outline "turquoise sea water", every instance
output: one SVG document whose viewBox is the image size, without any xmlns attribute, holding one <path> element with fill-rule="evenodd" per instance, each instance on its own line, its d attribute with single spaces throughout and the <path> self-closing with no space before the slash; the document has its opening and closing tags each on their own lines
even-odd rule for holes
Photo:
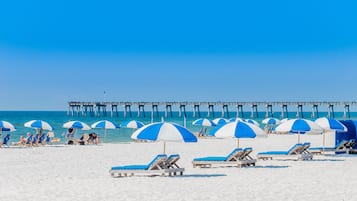
<svg viewBox="0 0 357 201">
<path fill-rule="evenodd" d="M 36 133 L 34 129 L 24 127 L 25 122 L 35 119 L 39 119 L 49 122 L 55 129 L 55 136 L 61 138 L 63 143 L 66 129 L 62 127 L 63 123 L 72 120 L 78 120 L 87 123 L 89 126 L 96 121 L 104 119 L 110 120 L 118 124 L 120 124 L 125 121 L 133 119 L 139 120 L 145 124 L 152 123 L 150 121 L 159 122 L 163 119 L 168 122 L 173 122 L 184 125 L 184 117 L 179 117 L 178 112 L 173 112 L 173 116 L 165 117 L 164 113 L 160 112 L 158 116 L 151 117 L 151 112 L 145 113 L 145 118 L 141 113 L 141 117 L 137 117 L 137 113 L 133 112 L 132 117 L 124 117 L 123 113 L 119 113 L 118 117 L 111 117 L 109 112 L 105 118 L 103 115 L 99 117 L 84 116 L 68 116 L 66 111 L 0 111 L 0 120 L 10 121 L 17 129 L 16 131 L 12 132 L 10 142 L 15 142 L 19 140 L 20 135 L 24 135 L 28 132 Z M 132 141 L 130 137 L 133 131 L 132 129 L 124 128 L 112 130 L 107 130 L 106 142 L 114 143 L 121 142 L 127 142 Z M 202 128 L 199 126 L 192 125 L 192 122 L 198 118 L 197 113 L 195 118 L 191 112 L 187 112 L 186 123 L 186 127 L 193 132 L 198 132 Z M 79 131 L 75 134 L 78 139 L 82 133 L 96 132 L 103 136 L 103 130 L 97 129 L 93 129 L 90 131 Z M 257 118 L 252 118 L 260 123 L 260 127 L 263 128 L 264 126 L 261 122 L 265 117 L 265 112 L 260 112 Z M 335 119 L 343 119 L 343 112 L 335 112 Z M 221 117 L 222 113 L 216 112 L 213 118 L 211 114 L 210 120 L 215 118 Z M 310 119 L 312 113 L 308 112 L 304 112 L 304 117 Z M 351 112 L 351 119 L 357 119 L 357 112 Z M 296 116 L 296 112 L 289 112 L 289 118 L 293 118 Z M 244 113 L 244 118 L 251 118 L 251 113 L 249 112 Z M 224 117 L 228 119 L 236 116 L 235 112 L 229 113 L 229 117 Z M 327 116 L 327 112 L 320 112 L 319 117 Z M 201 117 L 207 117 L 207 112 L 201 112 Z M 274 113 L 274 117 L 280 118 L 280 113 Z M 212 128 L 208 128 L 209 132 Z"/>
</svg>

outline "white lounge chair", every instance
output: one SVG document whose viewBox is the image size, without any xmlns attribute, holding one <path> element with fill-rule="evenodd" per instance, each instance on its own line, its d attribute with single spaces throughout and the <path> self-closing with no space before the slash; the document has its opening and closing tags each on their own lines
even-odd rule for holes
<svg viewBox="0 0 357 201">
<path fill-rule="evenodd" d="M 244 153 L 244 150 L 241 148 L 235 148 L 231 153 L 226 156 L 211 156 L 199 158 L 194 158 L 192 162 L 193 163 L 193 167 L 212 167 L 213 164 L 226 165 L 241 167 L 243 166 L 247 166 L 252 162 L 247 160 L 242 160 L 242 157 Z"/>
<path fill-rule="evenodd" d="M 158 174 L 162 176 L 166 175 L 165 174 L 165 162 L 167 159 L 167 155 L 163 154 L 160 154 L 155 157 L 151 162 L 146 165 L 134 165 L 116 166 L 112 167 L 109 171 L 112 177 L 118 176 L 120 176 L 118 177 L 131 175 L 132 176 L 136 173 L 146 174 L 153 175 Z"/>
<path fill-rule="evenodd" d="M 180 158 L 180 155 L 176 154 L 171 154 L 166 160 L 164 166 L 165 164 L 165 173 L 168 173 L 170 177 L 172 174 L 175 175 L 178 173 L 180 173 L 180 175 L 183 175 L 183 173 L 185 170 L 185 169 L 180 167 L 177 163 L 177 162 Z"/>
<path fill-rule="evenodd" d="M 323 151 L 328 152 L 333 152 L 346 153 L 346 151 L 349 141 L 347 140 L 341 140 L 336 146 L 332 147 L 313 147 L 308 149 L 310 153 L 317 154 L 322 154 Z"/>
<path fill-rule="evenodd" d="M 313 154 L 304 153 L 304 148 L 303 144 L 297 143 L 299 144 L 296 144 L 287 151 L 275 151 L 261 152 L 257 154 L 258 159 L 266 160 L 276 158 L 292 159 L 299 160 L 311 160 L 313 156 L 311 155 Z"/>
</svg>

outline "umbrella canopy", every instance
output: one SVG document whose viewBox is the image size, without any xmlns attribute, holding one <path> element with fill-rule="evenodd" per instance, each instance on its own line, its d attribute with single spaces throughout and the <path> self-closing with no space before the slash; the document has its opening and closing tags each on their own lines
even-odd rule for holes
<svg viewBox="0 0 357 201">
<path fill-rule="evenodd" d="M 132 120 L 124 122 L 121 124 L 121 127 L 130 128 L 135 129 L 143 127 L 145 125 L 141 122 L 136 120 Z"/>
<path fill-rule="evenodd" d="M 214 123 L 217 125 L 224 124 L 230 122 L 226 119 L 224 118 L 217 118 L 213 120 L 213 124 Z"/>
<path fill-rule="evenodd" d="M 252 119 L 244 119 L 243 121 L 253 124 L 257 126 L 260 126 L 260 124 L 256 121 Z"/>
<path fill-rule="evenodd" d="M 244 119 L 237 117 L 235 118 L 231 118 L 230 117 L 229 122 L 241 121 L 244 121 Z"/>
<path fill-rule="evenodd" d="M 4 121 L 0 121 L 0 134 L 2 130 L 3 131 L 9 131 L 11 132 L 16 130 L 15 126 L 10 123 L 11 122 Z"/>
<path fill-rule="evenodd" d="M 276 118 L 267 118 L 263 120 L 262 123 L 264 124 L 268 124 L 275 125 L 280 124 L 280 120 L 279 120 Z"/>
<path fill-rule="evenodd" d="M 319 125 L 320 127 L 326 131 L 337 131 L 346 132 L 347 130 L 347 129 L 342 123 L 337 120 L 332 118 L 323 117 L 315 120 L 315 123 Z"/>
<path fill-rule="evenodd" d="M 226 137 L 230 137 L 237 138 L 238 142 L 237 146 L 239 147 L 239 139 L 242 138 L 254 138 L 257 136 L 266 136 L 265 132 L 259 127 L 253 124 L 242 121 L 234 121 L 236 122 L 231 122 L 224 125 L 217 130 L 213 135 L 217 137 L 221 137 L 225 138 Z"/>
<path fill-rule="evenodd" d="M 131 137 L 133 139 L 145 140 L 156 141 L 164 141 L 164 154 L 166 150 L 166 141 L 181 142 L 197 142 L 197 138 L 192 132 L 185 128 L 177 124 L 173 123 L 161 122 L 157 122 L 159 123 L 153 123 L 146 125 L 139 129 L 134 132 Z"/>
<path fill-rule="evenodd" d="M 206 118 L 201 118 L 199 119 L 198 119 L 192 122 L 193 125 L 210 126 L 216 126 L 216 125 L 213 121 Z"/>
<path fill-rule="evenodd" d="M 332 131 L 346 132 L 347 130 L 346 126 L 345 126 L 340 122 L 338 120 L 331 118 L 323 117 L 315 120 L 315 123 L 319 125 L 324 131 Z M 324 152 L 325 148 L 325 132 L 323 134 L 323 148 L 322 152 Z"/>
<path fill-rule="evenodd" d="M 110 129 L 114 129 L 119 128 L 119 126 L 113 122 L 106 120 L 100 120 L 102 121 L 98 121 L 92 124 L 91 127 L 92 128 L 97 128 Z"/>
<path fill-rule="evenodd" d="M 115 129 L 120 127 L 113 122 L 106 120 L 101 120 L 96 122 L 91 125 L 91 128 L 99 128 L 104 129 L 104 138 L 103 142 L 105 143 L 106 133 L 106 129 Z"/>
<path fill-rule="evenodd" d="M 283 123 L 289 121 L 287 120 L 291 120 L 288 118 L 284 118 L 280 120 L 280 123 Z"/>
<path fill-rule="evenodd" d="M 27 122 L 23 125 L 26 127 L 38 129 L 41 129 L 51 131 L 55 129 L 48 123 L 44 121 L 40 120 L 32 120 Z"/>
<path fill-rule="evenodd" d="M 67 122 L 63 124 L 63 128 L 72 128 L 84 130 L 89 130 L 92 128 L 88 127 L 90 126 L 80 121 L 70 121 L 68 122 Z"/>
<path fill-rule="evenodd" d="M 319 125 L 312 121 L 305 119 L 298 118 L 296 119 L 292 119 L 285 122 L 276 127 L 275 131 L 276 130 L 278 132 L 289 133 L 298 134 L 298 143 L 300 143 L 300 134 L 304 134 L 308 132 L 314 134 L 321 134 L 323 131 L 321 127 Z"/>
</svg>

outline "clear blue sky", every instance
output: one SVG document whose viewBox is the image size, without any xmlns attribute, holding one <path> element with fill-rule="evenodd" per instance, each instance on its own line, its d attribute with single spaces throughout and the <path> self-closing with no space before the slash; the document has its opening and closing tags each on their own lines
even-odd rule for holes
<svg viewBox="0 0 357 201">
<path fill-rule="evenodd" d="M 243 101 L 286 100 L 357 100 L 357 11 L 357 2 L 352 0 L 343 1 L 317 0 L 228 1 L 112 1 L 70 0 L 38 1 L 13 0 L 0 2 L 0 78 L 1 93 L 0 110 L 65 110 L 69 100 L 97 101 L 104 100 L 104 91 L 106 91 L 106 100 L 120 101 L 211 100 Z"/>
</svg>

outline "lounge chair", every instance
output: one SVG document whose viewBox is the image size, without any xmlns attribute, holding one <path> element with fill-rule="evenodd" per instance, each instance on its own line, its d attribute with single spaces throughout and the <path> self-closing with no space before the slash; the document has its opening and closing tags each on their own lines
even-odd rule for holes
<svg viewBox="0 0 357 201">
<path fill-rule="evenodd" d="M 26 139 L 26 146 L 32 146 L 33 145 L 32 141 L 33 143 L 33 134 L 29 135 Z"/>
<path fill-rule="evenodd" d="M 296 144 L 287 151 L 275 151 L 261 152 L 257 154 L 258 159 L 266 160 L 276 158 L 292 159 L 299 160 L 311 160 L 312 158 L 312 154 L 307 154 L 303 153 L 304 148 L 303 144 L 297 143 L 299 144 Z"/>
<path fill-rule="evenodd" d="M 152 175 L 157 174 L 159 174 L 163 176 L 165 175 L 165 162 L 167 159 L 167 155 L 163 154 L 160 154 L 155 157 L 151 162 L 146 165 L 136 165 L 116 166 L 112 167 L 109 171 L 112 177 L 115 177 L 116 175 L 120 177 L 123 175 L 124 176 L 128 176 L 128 174 L 132 176 L 136 173 L 140 173 Z"/>
<path fill-rule="evenodd" d="M 322 154 L 323 151 L 328 152 L 337 152 L 339 153 L 346 152 L 346 146 L 347 146 L 349 141 L 347 140 L 343 140 L 341 141 L 334 147 L 313 147 L 308 149 L 310 153 L 315 154 Z"/>
<path fill-rule="evenodd" d="M 181 174 L 179 175 L 183 175 L 183 171 L 184 173 L 185 169 L 180 167 L 179 166 L 177 163 L 177 162 L 180 158 L 180 155 L 176 154 L 171 154 L 166 160 L 164 164 L 165 166 L 166 171 L 164 171 L 169 173 L 169 176 L 171 176 L 172 172 L 175 176 L 178 171 Z"/>
<path fill-rule="evenodd" d="M 246 165 L 251 166 L 249 165 L 255 166 L 255 164 L 257 160 L 252 158 L 250 154 L 254 151 L 253 150 L 251 147 L 247 147 L 249 148 L 245 148 L 243 149 L 243 153 L 240 157 L 239 160 L 243 160 L 246 164 Z"/>
<path fill-rule="evenodd" d="M 198 158 L 194 158 L 192 162 L 193 163 L 193 167 L 212 167 L 213 164 L 226 165 L 236 165 L 239 167 L 250 165 L 249 164 L 250 161 L 241 160 L 244 153 L 244 150 L 241 148 L 235 148 L 231 153 L 226 156 L 213 156 Z"/>
</svg>

